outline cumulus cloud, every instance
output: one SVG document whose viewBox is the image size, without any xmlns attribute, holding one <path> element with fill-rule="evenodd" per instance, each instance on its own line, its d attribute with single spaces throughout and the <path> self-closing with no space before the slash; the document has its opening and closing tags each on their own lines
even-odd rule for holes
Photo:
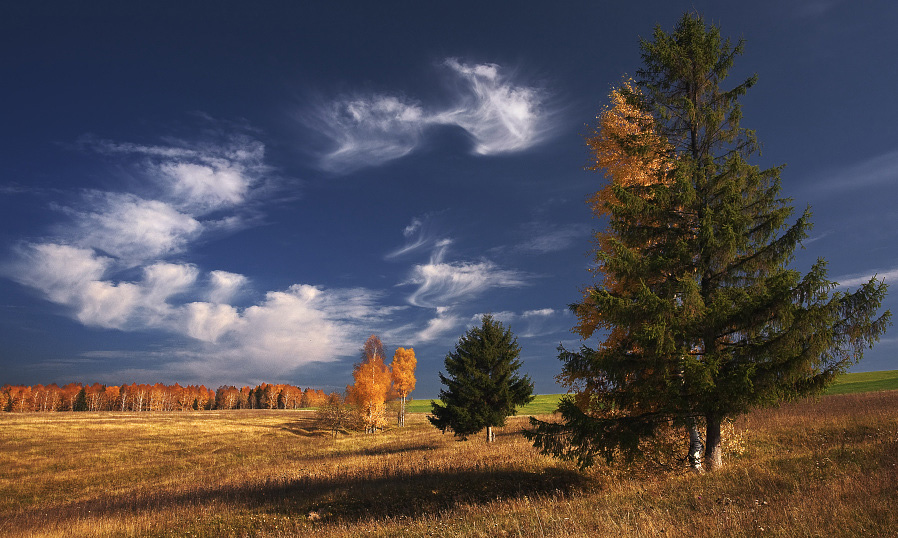
<svg viewBox="0 0 898 538">
<path fill-rule="evenodd" d="M 299 283 L 284 290 L 268 292 L 254 304 L 242 307 L 231 304 L 237 296 L 248 296 L 247 276 L 222 270 L 203 271 L 194 264 L 171 260 L 174 255 L 183 258 L 192 244 L 210 229 L 233 229 L 239 226 L 241 208 L 254 196 L 253 190 L 264 182 L 263 145 L 248 139 L 236 138 L 220 145 L 176 143 L 152 146 L 84 139 L 83 145 L 106 156 L 125 157 L 144 182 L 128 182 L 141 192 L 84 191 L 75 202 L 57 206 L 70 221 L 55 230 L 54 239 L 19 244 L 17 260 L 2 269 L 7 276 L 39 292 L 48 300 L 66 308 L 70 315 L 84 325 L 126 331 L 160 330 L 184 339 L 183 347 L 165 353 L 176 362 L 164 364 L 167 371 L 196 373 L 194 377 L 208 377 L 210 368 L 244 380 L 252 372 L 270 380 L 311 362 L 331 361 L 353 353 L 369 331 L 381 324 L 395 308 L 379 306 L 380 295 L 365 289 L 326 289 Z M 361 108 L 352 110 L 361 118 L 366 112 Z"/>
<path fill-rule="evenodd" d="M 472 153 L 479 155 L 492 155 L 525 150 L 543 141 L 552 129 L 551 111 L 547 110 L 545 92 L 536 87 L 518 84 L 496 64 L 465 64 L 456 59 L 448 59 L 442 64 L 455 78 L 454 92 L 448 100 L 449 105 L 428 107 L 417 101 L 400 95 L 379 94 L 341 98 L 320 106 L 306 115 L 304 122 L 331 142 L 331 148 L 321 155 L 320 166 L 328 171 L 344 173 L 368 166 L 376 166 L 407 155 L 420 146 L 431 126 L 453 126 L 464 130 L 473 140 Z"/>
<path fill-rule="evenodd" d="M 281 375 L 309 362 L 326 362 L 355 353 L 368 332 L 395 309 L 378 305 L 379 294 L 363 289 L 325 289 L 314 286 L 297 284 L 283 291 L 273 291 L 266 294 L 265 300 L 238 313 L 209 307 L 192 306 L 198 325 L 201 320 L 207 325 L 201 326 L 205 332 L 195 330 L 193 337 L 204 336 L 215 351 L 212 355 L 227 361 L 243 361 L 247 367 L 264 370 L 272 375 Z"/>
<path fill-rule="evenodd" d="M 526 318 L 529 317 L 546 317 L 554 315 L 557 311 L 551 308 L 542 308 L 544 309 L 529 310 L 522 313 L 522 316 Z"/>
<path fill-rule="evenodd" d="M 21 262 L 31 269 L 15 268 L 12 276 L 21 283 L 39 290 L 51 301 L 71 309 L 73 317 L 85 325 L 120 330 L 160 329 L 196 340 L 202 353 L 183 360 L 220 363 L 235 371 L 240 369 L 239 365 L 280 375 L 306 363 L 331 361 L 353 353 L 372 326 L 377 326 L 397 308 L 379 306 L 379 294 L 363 289 L 329 289 L 297 284 L 283 291 L 269 291 L 261 302 L 243 309 L 219 302 L 185 301 L 198 291 L 199 271 L 194 265 L 160 262 L 145 267 L 141 278 L 135 281 L 114 281 L 108 273 L 113 260 L 98 255 L 92 250 L 64 245 L 46 243 L 22 246 Z M 220 285 L 213 292 L 229 293 L 247 281 L 243 275 L 216 271 L 209 275 L 209 281 Z"/>
<path fill-rule="evenodd" d="M 210 283 L 210 289 L 208 293 L 208 299 L 214 303 L 227 303 L 247 284 L 248 278 L 244 275 L 218 270 L 210 271 L 209 277 Z"/>
<path fill-rule="evenodd" d="M 230 305 L 204 302 L 192 302 L 183 307 L 184 324 L 180 326 L 186 331 L 186 335 L 198 340 L 215 344 L 223 334 L 234 330 L 241 325 L 241 319 L 236 308 Z"/>
<path fill-rule="evenodd" d="M 75 221 L 64 230 L 72 243 L 84 248 L 93 248 L 111 255 L 126 265 L 132 266 L 148 260 L 153 260 L 175 253 L 181 252 L 188 243 L 196 239 L 202 231 L 203 225 L 192 216 L 179 211 L 169 204 L 158 200 L 147 200 L 128 193 L 92 192 L 87 195 L 81 209 L 65 209 Z"/>
<path fill-rule="evenodd" d="M 155 185 L 154 198 L 165 202 L 183 212 L 196 216 L 225 208 L 232 208 L 246 201 L 253 189 L 261 184 L 266 173 L 270 171 L 264 163 L 265 146 L 261 142 L 241 135 L 219 135 L 218 143 L 175 141 L 169 146 L 144 145 L 83 138 L 81 144 L 102 154 L 139 160 L 141 169 L 150 184 Z"/>
</svg>

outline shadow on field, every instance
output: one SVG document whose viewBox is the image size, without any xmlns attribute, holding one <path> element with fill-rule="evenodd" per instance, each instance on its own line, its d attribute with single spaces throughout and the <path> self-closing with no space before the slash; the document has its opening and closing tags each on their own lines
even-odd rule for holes
<svg viewBox="0 0 898 538">
<path fill-rule="evenodd" d="M 320 428 L 318 421 L 311 417 L 291 421 L 278 426 L 271 426 L 290 433 L 296 435 L 304 437 L 317 437 L 332 436 L 331 432 Z"/>
<path fill-rule="evenodd" d="M 419 516 L 436 513 L 463 504 L 477 504 L 545 494 L 568 494 L 580 489 L 584 482 L 583 476 L 573 471 L 551 468 L 539 473 L 516 470 L 485 469 L 481 470 L 400 472 L 370 479 L 359 478 L 271 480 L 259 484 L 196 489 L 183 492 L 163 492 L 145 496 L 111 497 L 58 507 L 54 512 L 54 519 L 58 521 L 80 517 L 111 517 L 175 507 L 198 507 L 214 504 L 217 509 L 250 510 L 257 509 L 303 519 L 313 511 L 324 521 L 349 523 L 374 519 Z M 39 521 L 47 516 L 43 510 L 35 513 L 20 513 L 16 519 Z"/>
</svg>

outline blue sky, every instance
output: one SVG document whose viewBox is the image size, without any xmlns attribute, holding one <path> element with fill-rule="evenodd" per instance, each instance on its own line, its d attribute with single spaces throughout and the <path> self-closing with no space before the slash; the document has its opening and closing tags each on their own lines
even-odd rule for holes
<svg viewBox="0 0 898 538">
<path fill-rule="evenodd" d="M 831 279 L 852 287 L 873 275 L 898 282 L 898 102 L 895 98 L 898 6 L 891 2 L 660 2 L 631 3 L 228 2 L 116 3 L 24 2 L 0 7 L 3 120 L 0 172 L 0 383 L 131 382 L 203 383 L 209 386 L 274 382 L 343 390 L 367 335 L 379 334 L 387 349 L 414 346 L 419 360 L 417 398 L 436 396 L 444 357 L 464 331 L 488 311 L 510 326 L 522 347 L 523 368 L 541 393 L 558 392 L 556 345 L 578 345 L 566 307 L 587 283 L 591 230 L 603 223 L 592 219 L 584 200 L 604 179 L 583 169 L 587 158 L 581 137 L 617 83 L 640 66 L 639 36 L 649 37 L 656 23 L 669 31 L 684 10 L 695 9 L 733 38 L 745 37 L 747 49 L 732 71 L 733 82 L 757 72 L 760 80 L 744 99 L 744 126 L 755 130 L 764 147 L 756 165 L 785 164 L 783 190 L 799 211 L 811 204 L 816 227 L 793 263 L 804 271 L 820 256 L 828 260 Z M 897 369 L 898 337 L 893 328 L 854 370 Z M 895 291 L 885 306 L 896 309 Z"/>
</svg>

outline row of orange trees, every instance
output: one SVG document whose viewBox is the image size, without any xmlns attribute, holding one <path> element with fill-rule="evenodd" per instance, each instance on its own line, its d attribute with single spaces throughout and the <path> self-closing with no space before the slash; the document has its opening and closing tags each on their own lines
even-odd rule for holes
<svg viewBox="0 0 898 538">
<path fill-rule="evenodd" d="M 399 400 L 398 423 L 404 427 L 406 402 L 408 395 L 414 390 L 416 381 L 415 377 L 416 359 L 413 348 L 398 348 L 394 354 L 391 365 L 387 365 L 383 344 L 376 335 L 371 335 L 366 341 L 362 349 L 361 361 L 355 365 L 353 373 L 354 383 L 346 388 L 347 403 L 354 405 L 366 432 L 370 433 L 385 426 L 387 419 L 386 412 L 388 400 Z"/>
<path fill-rule="evenodd" d="M 204 386 L 190 386 L 155 384 L 110 385 L 69 383 L 65 385 L 3 386 L 0 390 L 0 410 L 10 412 L 104 411 L 175 411 L 225 409 L 294 409 L 321 406 L 327 401 L 328 395 L 320 389 L 302 388 L 284 384 L 262 384 L 252 387 L 223 386 L 214 391 Z"/>
</svg>

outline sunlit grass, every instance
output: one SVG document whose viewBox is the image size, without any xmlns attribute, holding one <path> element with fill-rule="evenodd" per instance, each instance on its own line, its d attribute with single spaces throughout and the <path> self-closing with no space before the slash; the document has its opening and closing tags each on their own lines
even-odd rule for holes
<svg viewBox="0 0 898 538">
<path fill-rule="evenodd" d="M 548 395 L 536 395 L 532 402 L 517 409 L 517 415 L 521 416 L 532 415 L 552 414 L 556 411 L 558 400 L 564 395 L 560 394 L 552 394 Z M 408 403 L 407 410 L 410 413 L 431 413 L 431 402 L 435 400 L 423 399 L 425 400 L 413 400 Z"/>
<path fill-rule="evenodd" d="M 536 453 L 519 434 L 527 418 L 513 417 L 490 446 L 479 435 L 464 443 L 431 427 L 422 413 L 408 417 L 409 425 L 372 435 L 340 435 L 336 440 L 316 426 L 312 411 L 247 411 L 120 414 L 110 413 L 0 414 L 0 536 L 362 536 L 828 536 L 889 535 L 898 525 L 898 391 L 826 397 L 754 413 L 737 421 L 736 428 L 747 435 L 747 453 L 729 460 L 724 471 L 702 476 L 679 473 L 649 476 L 599 466 L 586 473 Z"/>
<path fill-rule="evenodd" d="M 884 390 L 898 390 L 898 370 L 891 371 L 864 372 L 856 373 L 849 373 L 839 377 L 831 387 L 827 389 L 826 394 L 843 394 L 865 392 Z"/>
<path fill-rule="evenodd" d="M 833 385 L 827 390 L 826 394 L 840 394 L 855 393 L 885 390 L 898 390 L 898 370 L 890 371 L 867 372 L 857 373 L 848 373 L 838 377 Z M 516 410 L 518 415 L 531 415 L 550 414 L 555 412 L 558 401 L 564 394 L 551 394 L 547 395 L 537 395 L 531 403 Z M 429 413 L 431 409 L 431 399 L 411 400 L 407 408 L 409 413 Z"/>
</svg>

